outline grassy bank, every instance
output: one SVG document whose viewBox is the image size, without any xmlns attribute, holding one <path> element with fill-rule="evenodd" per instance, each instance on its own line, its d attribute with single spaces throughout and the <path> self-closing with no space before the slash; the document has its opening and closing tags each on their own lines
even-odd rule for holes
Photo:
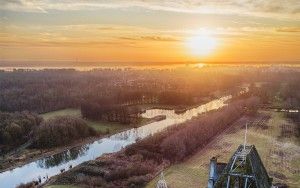
<svg viewBox="0 0 300 188">
<path fill-rule="evenodd" d="M 138 123 L 134 124 L 121 124 L 116 122 L 112 122 L 96 121 L 86 120 L 87 124 L 94 129 L 102 134 L 113 134 L 130 128 L 134 128 L 139 127 L 148 123 L 152 122 L 152 119 L 148 118 L 140 118 Z"/>
<path fill-rule="evenodd" d="M 292 188 L 300 187 L 300 176 L 299 172 L 300 168 L 300 148 L 299 139 L 296 134 L 296 124 L 285 118 L 283 113 L 270 111 L 260 111 L 259 115 L 252 118 L 242 118 L 233 125 L 233 126 L 217 137 L 209 144 L 205 148 L 200 150 L 194 155 L 184 162 L 176 164 L 165 170 L 165 178 L 169 186 L 173 188 L 190 187 L 203 187 L 207 186 L 208 174 L 208 167 L 210 158 L 214 156 L 218 156 L 218 161 L 223 162 L 228 162 L 229 159 L 238 146 L 243 143 L 244 126 L 247 121 L 249 123 L 248 138 L 248 144 L 253 144 L 255 145 L 264 164 L 270 176 L 274 179 L 273 183 L 282 182 L 287 184 Z M 148 188 L 154 187 L 158 179 L 156 178 L 147 185 Z"/>
<path fill-rule="evenodd" d="M 125 130 L 129 128 L 136 127 L 147 124 L 147 123 L 151 122 L 151 119 L 144 118 L 140 118 L 138 123 L 136 124 L 121 124 L 117 122 L 96 121 L 90 120 L 85 120 L 88 125 L 93 128 L 98 132 L 102 134 L 111 134 L 116 133 L 120 131 Z M 68 108 L 69 109 L 64 109 L 46 113 L 40 115 L 46 120 L 59 116 L 69 116 L 81 118 L 81 114 L 80 109 L 76 109 Z"/>
</svg>

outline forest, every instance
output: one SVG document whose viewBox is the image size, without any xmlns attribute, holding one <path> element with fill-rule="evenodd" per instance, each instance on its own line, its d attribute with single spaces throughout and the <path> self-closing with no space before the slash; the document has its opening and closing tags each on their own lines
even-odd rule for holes
<svg viewBox="0 0 300 188">
<path fill-rule="evenodd" d="M 102 120 L 112 122 L 119 122 L 123 124 L 137 123 L 138 121 L 139 115 L 141 111 L 137 106 L 119 105 L 115 104 L 91 103 L 84 103 L 82 104 L 81 105 L 81 113 L 83 118 L 95 120 Z"/>
<path fill-rule="evenodd" d="M 248 97 L 255 96 L 259 97 L 263 106 L 267 106 L 280 109 L 299 109 L 300 103 L 299 73 L 292 71 L 287 72 L 283 71 L 279 72 L 266 71 L 265 69 L 241 70 L 233 74 L 229 71 L 220 71 L 215 69 L 206 68 L 198 70 L 159 70 L 103 69 L 82 72 L 71 69 L 51 70 L 17 70 L 10 72 L 0 72 L 0 116 L 1 120 L 0 125 L 0 144 L 2 149 L 23 144 L 34 136 L 33 132 L 42 124 L 42 119 L 35 113 L 39 113 L 72 107 L 81 108 L 81 113 L 83 118 L 95 120 L 102 120 L 127 124 L 136 122 L 141 111 L 137 106 L 143 104 L 189 105 L 201 103 L 203 97 L 211 96 L 216 91 L 233 91 L 238 90 L 237 85 L 244 83 L 251 83 L 249 87 L 249 92 L 241 96 L 235 98 L 236 100 Z M 297 113 L 293 114 L 288 114 L 288 116 L 296 121 L 300 121 Z M 277 101 L 273 99 L 274 94 L 278 94 Z"/>
<path fill-rule="evenodd" d="M 71 69 L 53 70 L 46 70 L 17 70 L 10 72 L 0 72 L 0 111 L 13 112 L 26 110 L 38 113 L 43 113 L 66 108 L 80 108 L 81 104 L 93 103 L 98 104 L 102 104 L 104 100 L 108 105 L 152 104 L 192 104 L 201 102 L 202 98 L 211 95 L 211 92 L 228 90 L 229 88 L 233 88 L 241 83 L 243 79 L 237 79 L 241 75 L 236 75 L 225 72 L 216 72 L 209 70 L 189 70 L 188 77 L 185 70 L 144 70 L 102 69 L 82 72 Z"/>
</svg>

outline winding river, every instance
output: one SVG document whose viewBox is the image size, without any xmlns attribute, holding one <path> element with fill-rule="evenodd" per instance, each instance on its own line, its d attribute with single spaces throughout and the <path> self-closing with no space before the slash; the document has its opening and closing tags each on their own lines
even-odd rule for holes
<svg viewBox="0 0 300 188">
<path fill-rule="evenodd" d="M 129 145 L 136 142 L 137 139 L 142 139 L 150 135 L 158 132 L 172 125 L 184 122 L 202 113 L 220 108 L 226 105 L 225 102 L 233 96 L 229 95 L 212 101 L 192 109 L 180 114 L 176 114 L 174 110 L 153 109 L 149 110 L 142 114 L 142 117 L 151 118 L 160 115 L 165 115 L 166 119 L 148 124 L 140 127 L 131 129 L 111 136 L 109 137 L 100 139 L 89 144 L 84 145 L 80 147 L 73 148 L 51 156 L 46 157 L 16 168 L 12 170 L 6 171 L 0 174 L 0 188 L 12 188 L 22 183 L 37 180 L 40 176 L 43 183 L 47 178 L 59 174 L 61 169 L 69 169 L 71 165 L 73 167 L 87 161 L 92 160 L 106 153 L 116 152 Z"/>
</svg>

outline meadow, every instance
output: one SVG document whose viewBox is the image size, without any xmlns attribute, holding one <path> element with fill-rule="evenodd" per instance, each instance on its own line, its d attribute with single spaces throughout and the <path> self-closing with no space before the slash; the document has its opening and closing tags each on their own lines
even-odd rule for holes
<svg viewBox="0 0 300 188">
<path fill-rule="evenodd" d="M 300 167 L 299 163 L 300 159 L 300 148 L 299 137 L 297 137 L 297 125 L 285 117 L 283 112 L 276 112 L 269 110 L 260 110 L 258 114 L 254 117 L 243 117 L 236 122 L 224 132 L 218 136 L 204 148 L 199 150 L 197 153 L 181 163 L 175 164 L 164 170 L 165 179 L 170 187 L 174 188 L 189 187 L 203 187 L 207 186 L 209 161 L 211 157 L 215 156 L 218 158 L 218 162 L 228 162 L 233 153 L 244 140 L 245 123 L 248 123 L 249 127 L 247 137 L 247 144 L 251 145 L 255 145 L 264 164 L 269 174 L 273 179 L 273 183 L 285 183 L 292 188 L 296 188 L 300 183 Z M 159 178 L 157 177 L 150 182 L 146 187 L 150 188 L 154 187 Z"/>
</svg>

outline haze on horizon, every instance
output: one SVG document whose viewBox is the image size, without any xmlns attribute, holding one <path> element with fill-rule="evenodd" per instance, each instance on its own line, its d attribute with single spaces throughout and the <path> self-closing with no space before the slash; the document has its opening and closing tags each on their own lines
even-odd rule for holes
<svg viewBox="0 0 300 188">
<path fill-rule="evenodd" d="M 200 62 L 267 62 L 271 63 L 282 62 L 300 62 L 300 0 L 295 0 L 226 0 L 222 1 L 214 0 L 209 1 L 203 0 L 173 0 L 169 1 L 159 0 L 146 1 L 142 0 L 105 1 L 85 0 L 75 2 L 67 0 L 58 1 L 50 0 L 1 0 L 0 13 L 0 25 L 1 29 L 0 36 L 0 63 L 17 61 L 22 62 L 30 61 L 41 62 L 69 61 L 88 62 Z"/>
</svg>

